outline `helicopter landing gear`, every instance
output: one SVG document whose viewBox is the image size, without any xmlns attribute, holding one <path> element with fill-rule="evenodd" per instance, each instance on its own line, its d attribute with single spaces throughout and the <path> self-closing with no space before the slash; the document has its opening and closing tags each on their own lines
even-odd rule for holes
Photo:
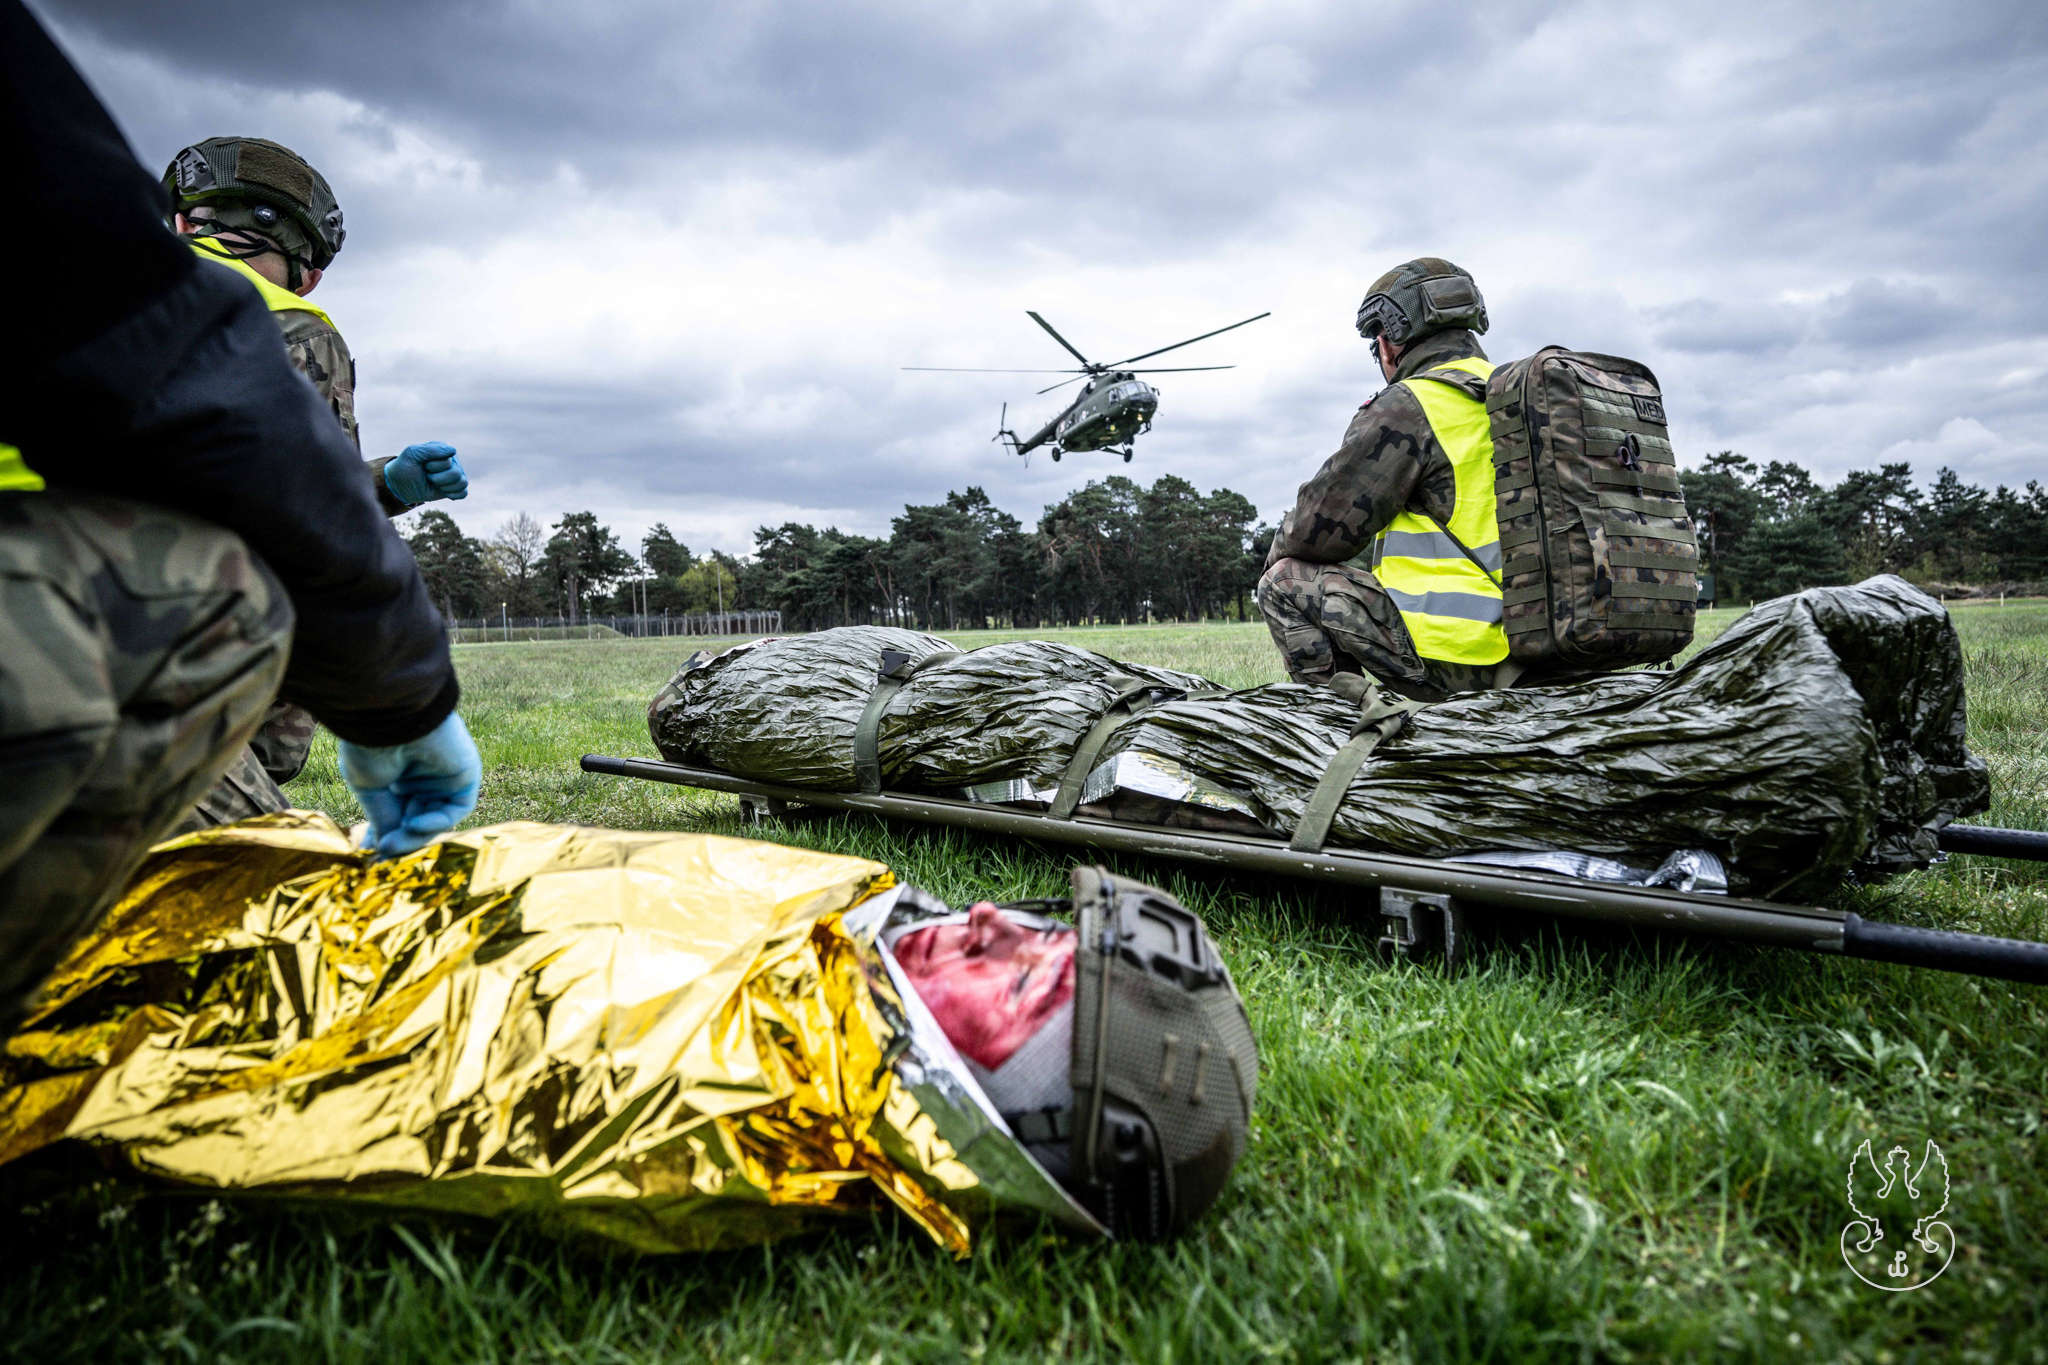
<svg viewBox="0 0 2048 1365">
<path fill-rule="evenodd" d="M 1131 462 L 1134 453 L 1132 448 L 1128 446 L 1121 451 L 1123 461 L 1127 463 Z"/>
<path fill-rule="evenodd" d="M 1061 458 L 1061 451 L 1054 449 L 1051 454 L 1051 458 L 1054 462 L 1058 462 Z"/>
</svg>

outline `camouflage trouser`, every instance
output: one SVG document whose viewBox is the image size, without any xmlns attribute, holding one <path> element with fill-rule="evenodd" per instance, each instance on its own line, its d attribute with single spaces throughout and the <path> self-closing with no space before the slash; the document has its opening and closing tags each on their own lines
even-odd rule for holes
<svg viewBox="0 0 2048 1365">
<path fill-rule="evenodd" d="M 1285 557 L 1269 566 L 1258 585 L 1257 600 L 1292 680 L 1344 689 L 1344 675 L 1364 672 L 1413 700 L 1436 701 L 1457 693 L 1492 688 L 1495 669 L 1420 658 L 1396 606 L 1370 571 L 1342 564 L 1321 564 Z"/>
<path fill-rule="evenodd" d="M 234 756 L 228 766 L 192 809 L 185 812 L 169 832 L 175 836 L 289 808 L 290 802 L 275 779 L 271 777 L 252 743 Z"/>
<path fill-rule="evenodd" d="M 300 707 L 282 701 L 273 703 L 250 747 L 263 769 L 276 784 L 288 783 L 298 776 L 307 762 L 318 724 L 311 714 Z"/>
<path fill-rule="evenodd" d="M 258 732 L 196 806 L 179 821 L 173 833 L 185 833 L 289 808 L 290 802 L 280 786 L 298 775 L 307 760 L 316 724 L 309 712 L 288 703 L 273 701 Z"/>
<path fill-rule="evenodd" d="M 233 533 L 183 514 L 121 500 L 52 493 L 0 495 L 0 1034 L 25 1007 L 34 988 L 115 896 L 147 848 L 170 829 L 256 731 L 284 673 L 293 619 L 289 601 L 267 567 Z"/>
</svg>

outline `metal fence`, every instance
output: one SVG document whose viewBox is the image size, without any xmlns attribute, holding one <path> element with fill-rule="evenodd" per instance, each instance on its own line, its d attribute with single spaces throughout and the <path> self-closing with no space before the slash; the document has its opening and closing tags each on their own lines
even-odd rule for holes
<svg viewBox="0 0 2048 1365">
<path fill-rule="evenodd" d="M 621 615 L 594 614 L 571 621 L 565 616 L 452 619 L 448 623 L 451 641 L 461 643 L 671 637 L 753 637 L 782 633 L 781 612 L 771 610 L 716 613 Z"/>
</svg>

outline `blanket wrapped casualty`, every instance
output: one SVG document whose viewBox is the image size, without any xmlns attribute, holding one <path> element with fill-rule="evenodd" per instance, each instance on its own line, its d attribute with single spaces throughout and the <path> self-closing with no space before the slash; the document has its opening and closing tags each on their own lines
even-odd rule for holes
<svg viewBox="0 0 2048 1365">
<path fill-rule="evenodd" d="M 1893 576 L 1807 591 L 1761 604 L 1675 670 L 1621 672 L 1584 681 L 1471 694 L 1416 709 L 1358 768 L 1329 822 L 1327 846 L 1445 858 L 1505 850 L 1570 850 L 1652 868 L 1676 849 L 1706 849 L 1725 861 L 1732 890 L 1778 898 L 1815 898 L 1847 875 L 1878 878 L 1930 861 L 1940 827 L 1989 804 L 1984 764 L 1966 751 L 1962 656 L 1953 626 L 1939 602 Z M 882 627 L 851 627 L 693 656 L 652 701 L 648 719 L 654 743 L 668 760 L 788 785 L 961 796 L 1139 822 L 1232 829 L 1287 838 L 1360 719 L 1360 706 L 1326 690 L 1287 683 L 1239 690 L 1045 641 L 1002 644 L 962 653 L 938 637 Z"/>
</svg>

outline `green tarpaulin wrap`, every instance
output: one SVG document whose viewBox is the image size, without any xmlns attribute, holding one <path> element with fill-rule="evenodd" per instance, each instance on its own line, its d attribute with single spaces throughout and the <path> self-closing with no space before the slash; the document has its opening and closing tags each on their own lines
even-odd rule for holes
<svg viewBox="0 0 2048 1365">
<path fill-rule="evenodd" d="M 1941 605 L 1889 575 L 1851 587 L 1816 589 L 1761 604 L 1674 672 L 1627 672 L 1580 683 L 1474 694 L 1419 709 L 1361 765 L 1329 825 L 1328 846 L 1443 857 L 1500 849 L 1565 849 L 1650 866 L 1680 847 L 1708 849 L 1726 860 L 1734 891 L 1781 898 L 1814 898 L 1845 876 L 1883 877 L 1934 857 L 1934 830 L 1989 803 L 1984 765 L 1965 751 L 1961 648 Z M 886 789 L 1047 805 L 1079 745 L 1121 696 L 1132 715 L 1098 738 L 1079 809 L 1117 819 L 1251 830 L 1289 838 L 1324 772 L 1359 724 L 1359 706 L 1322 689 L 1286 684 L 1221 693 L 1203 678 L 1125 664 L 1058 643 L 996 644 L 912 670 L 878 718 L 875 755 Z M 884 668 L 954 648 L 936 637 L 886 628 L 855 627 L 751 644 L 691 660 L 653 701 L 649 729 L 665 758 L 769 782 L 847 790 L 856 786 L 855 732 Z"/>
<path fill-rule="evenodd" d="M 858 727 L 887 663 L 901 659 L 914 671 L 879 716 L 876 739 L 884 788 L 895 790 L 949 790 L 976 783 L 1016 779 L 1057 784 L 1075 748 L 1132 679 L 1154 685 L 1166 696 L 1217 686 L 1191 674 L 1117 663 L 1098 654 L 1047 641 L 992 645 L 922 669 L 923 660 L 956 648 L 938 637 L 891 627 L 851 627 L 740 645 L 715 655 L 694 655 L 649 707 L 650 730 L 663 755 L 761 779 L 840 790 L 857 789 L 856 744 Z"/>
</svg>

